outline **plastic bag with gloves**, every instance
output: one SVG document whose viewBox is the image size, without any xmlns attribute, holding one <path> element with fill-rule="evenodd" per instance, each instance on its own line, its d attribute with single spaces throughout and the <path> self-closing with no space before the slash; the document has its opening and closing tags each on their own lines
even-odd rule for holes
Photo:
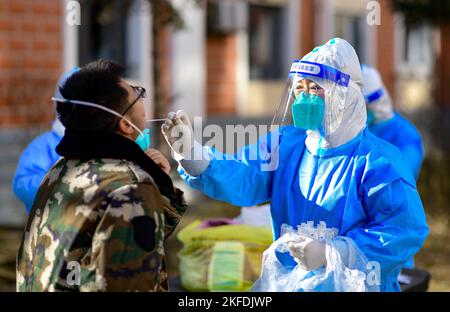
<svg viewBox="0 0 450 312">
<path fill-rule="evenodd" d="M 316 229 L 312 226 L 312 222 L 298 226 L 297 230 L 286 224 L 282 224 L 281 236 L 264 252 L 261 275 L 252 287 L 252 291 L 291 292 L 374 292 L 379 290 L 376 274 L 367 259 L 350 238 L 336 235 L 338 230 L 326 228 L 326 224 L 321 222 Z M 279 260 L 280 254 L 292 253 L 292 243 L 311 239 L 324 244 L 325 248 L 325 259 L 326 264 L 312 270 L 306 270 L 304 265 L 299 264 L 292 268 L 284 266 Z"/>
</svg>

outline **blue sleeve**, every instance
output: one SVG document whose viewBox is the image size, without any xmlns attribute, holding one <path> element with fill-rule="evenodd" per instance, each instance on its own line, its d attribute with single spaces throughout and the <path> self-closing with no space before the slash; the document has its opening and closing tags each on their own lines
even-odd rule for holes
<svg viewBox="0 0 450 312">
<path fill-rule="evenodd" d="M 56 153 L 55 148 L 59 141 L 59 138 L 51 132 L 47 132 L 33 140 L 26 148 L 20 156 L 15 175 L 13 179 L 13 190 L 15 194 L 25 205 L 27 212 L 29 213 L 40 184 L 43 178 L 47 172 L 59 158 L 58 154 Z"/>
<path fill-rule="evenodd" d="M 270 200 L 271 196 L 271 187 L 273 171 L 271 167 L 276 157 L 270 153 L 271 139 L 271 134 L 260 139 L 256 144 L 247 146 L 239 150 L 235 155 L 223 154 L 216 150 L 209 148 L 210 154 L 212 158 L 208 167 L 203 173 L 198 176 L 191 176 L 181 167 L 178 168 L 179 173 L 189 186 L 198 190 L 210 197 L 219 200 L 224 201 L 237 206 L 249 206 L 259 204 Z"/>
<path fill-rule="evenodd" d="M 429 232 L 423 207 L 418 192 L 414 186 L 401 178 L 386 185 L 380 189 L 371 189 L 366 194 L 365 205 L 369 218 L 369 222 L 362 226 L 348 231 L 345 236 L 352 238 L 357 245 L 370 261 L 377 261 L 381 268 L 381 291 L 388 291 L 398 290 L 397 276 L 403 264 L 419 250 L 424 242 Z"/>
<path fill-rule="evenodd" d="M 418 178 L 423 159 L 423 149 L 421 143 L 422 142 L 411 142 L 410 144 L 406 144 L 398 148 L 400 149 L 404 159 L 410 169 L 411 169 L 414 176 L 417 181 L 417 177 Z"/>
<path fill-rule="evenodd" d="M 395 133 L 391 134 L 393 137 L 393 145 L 397 147 L 401 152 L 405 161 L 412 172 L 415 179 L 417 180 L 419 175 L 424 155 L 424 153 L 421 135 L 415 126 L 408 120 L 402 116 L 396 113 L 395 122 Z"/>
</svg>

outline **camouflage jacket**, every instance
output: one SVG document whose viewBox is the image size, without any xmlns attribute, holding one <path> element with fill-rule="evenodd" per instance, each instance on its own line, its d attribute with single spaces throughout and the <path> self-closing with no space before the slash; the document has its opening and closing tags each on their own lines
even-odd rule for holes
<svg viewBox="0 0 450 312">
<path fill-rule="evenodd" d="M 186 207 L 180 190 L 173 191 L 182 199 L 177 204 L 162 195 L 151 176 L 133 161 L 101 158 L 103 159 L 79 160 L 62 157 L 47 174 L 41 184 L 26 226 L 25 233 L 17 256 L 17 291 L 167 291 L 168 287 L 163 242 L 174 229 Z"/>
</svg>

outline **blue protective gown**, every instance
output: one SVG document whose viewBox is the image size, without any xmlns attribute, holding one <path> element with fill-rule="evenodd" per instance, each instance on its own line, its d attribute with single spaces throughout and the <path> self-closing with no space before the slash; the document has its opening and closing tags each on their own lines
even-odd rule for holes
<svg viewBox="0 0 450 312">
<path fill-rule="evenodd" d="M 396 112 L 393 118 L 369 126 L 370 131 L 378 137 L 390 143 L 399 149 L 405 161 L 411 170 L 417 181 L 424 156 L 422 140 L 419 132 L 413 124 Z M 414 258 L 412 257 L 402 266 L 411 270 L 414 266 Z"/>
<path fill-rule="evenodd" d="M 212 159 L 207 169 L 199 176 L 190 176 L 180 166 L 178 169 L 181 176 L 190 186 L 213 198 L 241 206 L 250 206 L 271 200 L 271 212 L 273 224 L 274 240 L 279 238 L 281 224 L 286 223 L 294 227 L 306 221 L 325 221 L 328 227 L 336 227 L 339 231 L 339 235 L 351 238 L 370 261 L 378 261 L 381 266 L 381 280 L 380 291 L 401 291 L 397 279 L 403 263 L 419 250 L 429 233 L 422 204 L 411 172 L 402 159 L 398 149 L 373 135 L 367 128 L 349 142 L 336 148 L 323 150 L 317 155 L 311 154 L 305 146 L 306 131 L 292 127 L 286 127 L 279 139 L 279 165 L 275 171 L 260 171 L 261 159 L 249 160 L 254 147 L 246 147 L 233 157 L 227 154 L 227 160 Z M 271 150 L 270 134 L 256 143 Z M 287 267 L 294 265 L 294 261 L 288 254 L 284 254 L 282 262 Z"/>
<path fill-rule="evenodd" d="M 399 149 L 408 165 L 412 171 L 415 178 L 418 178 L 424 155 L 422 140 L 419 132 L 413 124 L 396 112 L 393 118 L 369 126 L 370 131 L 378 137 L 390 143 Z"/>
<path fill-rule="evenodd" d="M 61 136 L 52 131 L 48 131 L 35 138 L 26 148 L 21 155 L 18 164 L 13 181 L 13 190 L 16 196 L 23 202 L 28 213 L 30 212 L 32 205 L 40 184 L 43 178 L 48 171 L 56 162 L 60 157 L 55 150 L 61 139 Z"/>
</svg>

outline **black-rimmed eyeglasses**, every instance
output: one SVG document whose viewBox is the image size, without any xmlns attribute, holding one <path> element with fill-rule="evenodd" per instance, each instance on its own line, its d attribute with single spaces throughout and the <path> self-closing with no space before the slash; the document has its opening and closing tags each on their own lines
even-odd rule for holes
<svg viewBox="0 0 450 312">
<path fill-rule="evenodd" d="M 145 88 L 138 86 L 131 86 L 136 93 L 137 95 L 136 99 L 131 103 L 128 106 L 122 114 L 123 115 L 125 115 L 131 108 L 134 104 L 138 102 L 138 100 L 142 98 L 146 98 L 146 92 Z"/>
</svg>

